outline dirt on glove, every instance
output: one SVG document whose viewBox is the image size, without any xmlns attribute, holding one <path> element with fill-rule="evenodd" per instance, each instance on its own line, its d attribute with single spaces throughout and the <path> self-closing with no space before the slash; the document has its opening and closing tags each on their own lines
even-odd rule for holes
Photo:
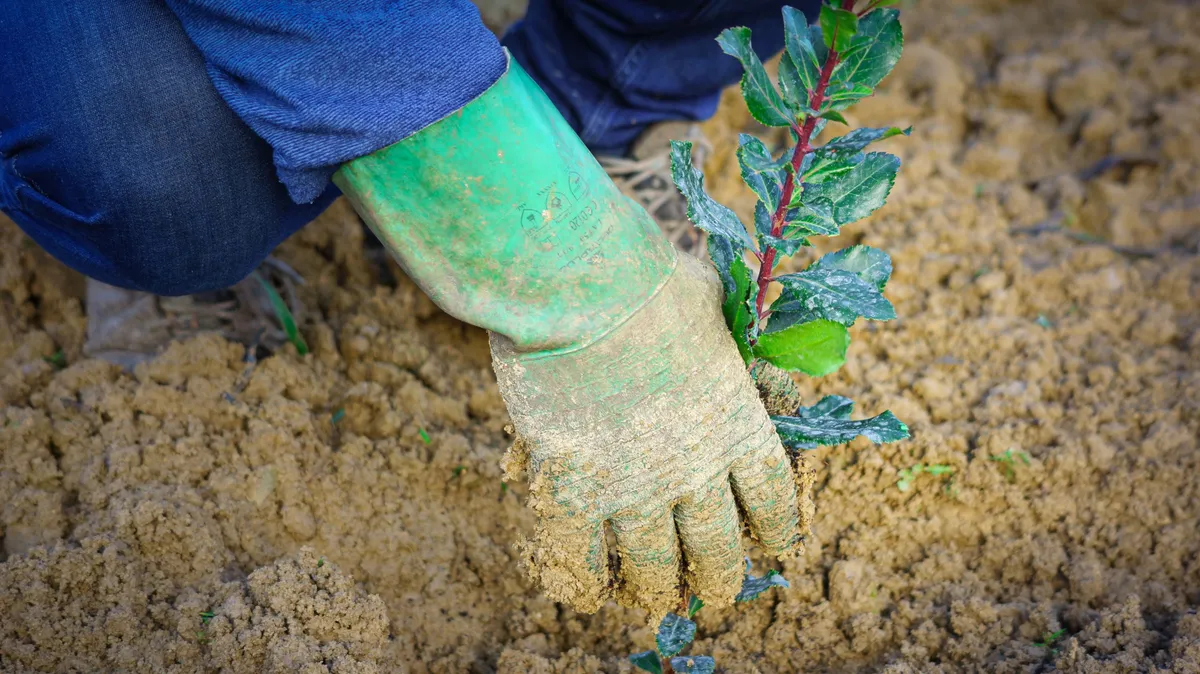
<svg viewBox="0 0 1200 674">
<path fill-rule="evenodd" d="M 887 291 L 901 319 L 858 325 L 846 367 L 828 378 L 797 382 L 806 404 L 833 393 L 852 397 L 863 416 L 891 409 L 913 429 L 911 441 L 877 447 L 864 442 L 813 451 L 817 513 L 806 556 L 779 565 L 753 555 L 757 568 L 778 567 L 792 585 L 731 609 L 701 609 L 695 654 L 713 654 L 723 671 L 749 674 L 803 671 L 1200 672 L 1200 4 L 1179 1 L 931 2 L 905 10 L 906 54 L 882 94 L 851 111 L 852 125 L 914 125 L 913 136 L 886 141 L 906 161 L 888 206 L 821 250 L 862 242 L 890 251 L 897 269 Z M 642 614 L 609 604 L 594 615 L 577 614 L 542 597 L 520 572 L 512 542 L 534 530 L 523 483 L 501 481 L 507 419 L 490 370 L 485 334 L 446 317 L 365 239 L 351 211 L 341 203 L 276 251 L 304 277 L 306 356 L 289 347 L 269 358 L 211 335 L 178 344 L 132 373 L 80 355 L 85 329 L 80 278 L 48 258 L 6 220 L 0 230 L 0 672 L 367 672 L 553 674 L 633 671 L 625 656 L 654 645 Z M 707 184 L 745 218 L 751 204 L 732 159 L 733 132 L 754 128 L 733 91 L 705 130 L 715 145 Z"/>
</svg>

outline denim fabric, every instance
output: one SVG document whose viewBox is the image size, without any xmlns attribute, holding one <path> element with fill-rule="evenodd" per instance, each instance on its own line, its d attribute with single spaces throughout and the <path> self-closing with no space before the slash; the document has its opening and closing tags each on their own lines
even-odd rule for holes
<svg viewBox="0 0 1200 674">
<path fill-rule="evenodd" d="M 590 148 L 597 153 L 621 154 L 650 124 L 670 120 L 704 120 L 715 112 L 722 89 L 739 80 L 742 70 L 737 60 L 722 53 L 714 38 L 725 28 L 737 25 L 751 27 L 754 50 L 765 60 L 783 48 L 782 6 L 791 5 L 815 18 L 821 0 L 604 0 L 531 0 L 525 17 L 511 28 L 501 41 L 537 81 Z"/>
<path fill-rule="evenodd" d="M 255 267 L 273 247 L 320 213 L 338 194 L 327 179 L 338 164 L 390 144 L 447 115 L 484 90 L 503 70 L 503 52 L 467 0 L 358 0 L 341 3 L 289 0 L 23 0 L 0 5 L 0 207 L 46 250 L 71 267 L 111 284 L 162 294 L 181 294 L 233 285 Z M 534 0 L 527 16 L 504 41 L 596 152 L 620 152 L 648 125 L 666 119 L 703 119 L 714 111 L 721 88 L 737 80 L 740 68 L 712 40 L 723 27 L 740 24 L 753 27 L 756 50 L 765 57 L 782 46 L 780 2 L 758 0 Z"/>
<path fill-rule="evenodd" d="M 315 204 L 297 206 L 274 174 L 271 146 L 251 131 L 221 99 L 206 76 L 203 59 L 167 6 L 152 0 L 21 0 L 0 3 L 0 205 L 35 242 L 68 266 L 110 284 L 168 296 L 231 286 L 246 276 L 280 242 L 318 215 L 338 194 L 332 185 Z"/>
<path fill-rule="evenodd" d="M 506 70 L 506 59 L 495 36 L 485 27 L 475 6 L 467 0 L 361 0 L 324 2 L 287 0 L 166 0 L 182 21 L 185 30 L 204 55 L 215 88 L 235 112 L 275 149 L 274 164 L 296 202 L 310 202 L 322 192 L 336 166 L 396 142 L 462 107 L 496 81 Z"/>
</svg>

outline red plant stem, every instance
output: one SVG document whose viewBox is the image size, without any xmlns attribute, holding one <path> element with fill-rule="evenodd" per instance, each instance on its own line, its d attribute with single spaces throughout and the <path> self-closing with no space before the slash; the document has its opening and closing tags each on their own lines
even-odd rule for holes
<svg viewBox="0 0 1200 674">
<path fill-rule="evenodd" d="M 795 184 L 803 159 L 812 149 L 810 142 L 819 116 L 810 114 L 806 116 L 803 126 L 798 129 L 793 125 L 799 138 L 790 162 L 792 170 L 786 175 L 782 189 L 780 202 L 772 217 L 771 226 L 771 237 L 781 237 L 786 221 L 787 208 L 795 189 Z M 757 279 L 758 288 L 755 303 L 755 308 L 759 322 L 765 318 L 763 306 L 768 286 L 773 277 L 771 273 L 773 269 L 777 252 L 776 247 L 768 246 L 763 255 Z M 819 111 L 824 102 L 831 75 L 841 57 L 837 51 L 830 49 L 816 86 L 810 95 L 809 108 L 814 111 Z M 854 0 L 842 0 L 842 9 L 849 11 L 853 8 Z M 836 43 L 836 27 L 831 42 Z"/>
</svg>

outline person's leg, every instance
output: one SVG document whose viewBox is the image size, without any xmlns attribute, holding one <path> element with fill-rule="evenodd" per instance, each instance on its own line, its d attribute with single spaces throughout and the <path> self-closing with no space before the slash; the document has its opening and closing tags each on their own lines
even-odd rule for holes
<svg viewBox="0 0 1200 674">
<path fill-rule="evenodd" d="M 164 295 L 179 295 L 233 286 L 257 266 L 277 244 L 319 214 L 338 194 L 332 185 L 314 204 L 294 205 L 275 173 L 269 145 L 255 135 L 219 97 L 206 73 L 204 60 L 162 0 L 113 0 L 65 3 L 49 0 L 26 0 L 0 5 L 0 45 L 4 63 L 0 77 L 0 205 L 32 239 L 68 266 L 107 284 Z"/>
<path fill-rule="evenodd" d="M 624 154 L 637 137 L 650 126 L 661 121 L 707 119 L 715 112 L 721 90 L 740 79 L 741 67 L 735 59 L 723 54 L 714 39 L 724 28 L 744 25 L 752 29 L 754 48 L 765 61 L 783 48 L 782 7 L 790 3 L 813 18 L 820 6 L 817 0 L 790 2 L 768 0 L 531 0 L 526 16 L 509 30 L 502 41 L 545 91 L 591 149 L 598 154 Z"/>
</svg>

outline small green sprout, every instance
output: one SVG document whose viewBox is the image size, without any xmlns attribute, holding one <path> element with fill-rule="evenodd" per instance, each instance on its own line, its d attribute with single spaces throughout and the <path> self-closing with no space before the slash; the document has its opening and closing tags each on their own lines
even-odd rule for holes
<svg viewBox="0 0 1200 674">
<path fill-rule="evenodd" d="M 1039 313 L 1034 322 L 1044 329 L 1052 329 L 1055 327 L 1053 322 L 1043 314 Z"/>
<path fill-rule="evenodd" d="M 1016 459 L 1019 459 L 1027 466 L 1031 465 L 1031 460 L 1029 454 L 1023 451 L 1015 452 L 1013 448 L 1008 448 L 1003 454 L 990 456 L 988 460 L 1000 463 L 1003 467 L 1004 473 L 1008 482 L 1014 482 L 1016 478 Z"/>
<path fill-rule="evenodd" d="M 293 344 L 299 354 L 304 355 L 308 353 L 308 347 L 299 331 L 292 313 L 286 303 L 271 283 L 256 271 L 252 275 L 258 280 L 272 307 L 280 324 L 283 328 L 289 342 Z"/>
<path fill-rule="evenodd" d="M 212 611 L 204 611 L 200 613 L 202 625 L 207 625 L 215 615 Z"/>
<path fill-rule="evenodd" d="M 331 419 L 331 424 L 335 425 L 339 423 L 345 416 L 345 412 L 344 408 L 339 408 L 332 414 Z"/>
<path fill-rule="evenodd" d="M 1054 655 L 1059 652 L 1058 643 L 1066 636 L 1067 630 L 1065 628 L 1044 634 L 1042 641 L 1035 642 L 1035 646 L 1041 648 L 1048 649 L 1050 655 Z"/>
<path fill-rule="evenodd" d="M 462 465 L 457 465 L 453 470 L 453 477 L 455 478 L 459 477 L 462 473 L 466 471 L 466 467 Z"/>
<path fill-rule="evenodd" d="M 953 467 L 945 464 L 936 464 L 926 465 L 921 463 L 917 463 L 907 468 L 898 471 L 899 478 L 896 484 L 897 488 L 902 492 L 907 492 L 911 489 L 916 477 L 923 473 L 935 476 L 950 475 L 954 473 Z"/>
<path fill-rule="evenodd" d="M 322 557 L 323 558 L 319 558 L 317 563 L 317 567 L 320 568 L 324 566 L 325 562 L 324 558 Z"/>
<path fill-rule="evenodd" d="M 424 428 L 419 428 L 418 431 L 419 435 L 424 443 L 427 445 L 431 444 L 431 439 L 429 435 Z"/>
<path fill-rule="evenodd" d="M 43 356 L 43 360 L 53 366 L 58 370 L 66 369 L 67 365 L 67 362 L 65 354 L 63 350 L 60 349 L 50 356 Z"/>
</svg>

